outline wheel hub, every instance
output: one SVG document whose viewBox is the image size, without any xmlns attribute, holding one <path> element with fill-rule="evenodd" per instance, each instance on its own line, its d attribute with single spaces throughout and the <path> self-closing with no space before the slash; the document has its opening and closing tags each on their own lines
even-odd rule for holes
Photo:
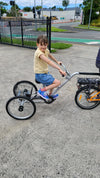
<svg viewBox="0 0 100 178">
<path fill-rule="evenodd" d="M 19 106 L 19 109 L 18 109 L 21 113 L 23 111 L 24 107 L 23 106 Z"/>
</svg>

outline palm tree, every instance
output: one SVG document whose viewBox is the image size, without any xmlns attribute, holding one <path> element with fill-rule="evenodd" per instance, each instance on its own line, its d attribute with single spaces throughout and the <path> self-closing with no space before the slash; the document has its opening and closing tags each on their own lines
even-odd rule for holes
<svg viewBox="0 0 100 178">
<path fill-rule="evenodd" d="M 64 6 L 66 8 L 69 4 L 69 0 L 63 0 L 62 2 L 62 6 Z"/>
</svg>

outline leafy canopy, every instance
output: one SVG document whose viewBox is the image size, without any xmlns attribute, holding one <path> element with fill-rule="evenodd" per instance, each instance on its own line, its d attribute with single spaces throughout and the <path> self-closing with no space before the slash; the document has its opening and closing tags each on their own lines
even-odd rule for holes
<svg viewBox="0 0 100 178">
<path fill-rule="evenodd" d="M 69 4 L 69 0 L 63 0 L 62 2 L 62 6 L 64 6 L 66 8 Z"/>
</svg>

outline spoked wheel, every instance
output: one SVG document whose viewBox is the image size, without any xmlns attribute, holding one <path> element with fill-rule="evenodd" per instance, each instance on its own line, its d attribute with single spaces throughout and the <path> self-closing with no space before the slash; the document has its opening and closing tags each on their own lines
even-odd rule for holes
<svg viewBox="0 0 100 178">
<path fill-rule="evenodd" d="M 8 102 L 6 104 L 6 110 L 7 112 L 12 118 L 20 120 L 25 120 L 30 118 L 34 115 L 36 111 L 36 107 L 35 103 L 27 98 L 26 98 L 22 96 L 17 96 L 19 97 L 14 97 L 8 100 Z"/>
<path fill-rule="evenodd" d="M 90 89 L 89 86 L 84 86 L 86 87 L 83 87 L 77 91 L 75 97 L 75 101 L 78 106 L 83 109 L 88 109 L 86 110 L 92 109 L 99 105 L 100 103 L 99 101 L 90 101 L 89 99 L 97 93 L 99 91 L 98 88 L 90 86 L 92 87 Z M 95 99 L 98 97 L 96 95 L 95 98 L 93 97 L 93 99 Z"/>
<path fill-rule="evenodd" d="M 29 81 L 26 81 L 22 80 L 24 81 L 20 81 L 15 84 L 13 88 L 13 92 L 15 96 L 24 96 L 28 98 L 35 97 L 37 94 L 37 89 L 36 85 Z"/>
</svg>

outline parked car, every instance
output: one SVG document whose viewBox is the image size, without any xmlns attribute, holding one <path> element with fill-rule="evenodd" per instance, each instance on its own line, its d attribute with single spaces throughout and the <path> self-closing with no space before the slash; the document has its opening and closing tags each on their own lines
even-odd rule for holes
<svg viewBox="0 0 100 178">
<path fill-rule="evenodd" d="M 57 16 L 51 16 L 51 19 L 54 20 L 58 20 Z"/>
<path fill-rule="evenodd" d="M 51 16 L 51 20 L 58 20 L 57 16 Z M 50 18 L 50 16 L 44 15 L 45 19 L 46 17 Z"/>
</svg>

